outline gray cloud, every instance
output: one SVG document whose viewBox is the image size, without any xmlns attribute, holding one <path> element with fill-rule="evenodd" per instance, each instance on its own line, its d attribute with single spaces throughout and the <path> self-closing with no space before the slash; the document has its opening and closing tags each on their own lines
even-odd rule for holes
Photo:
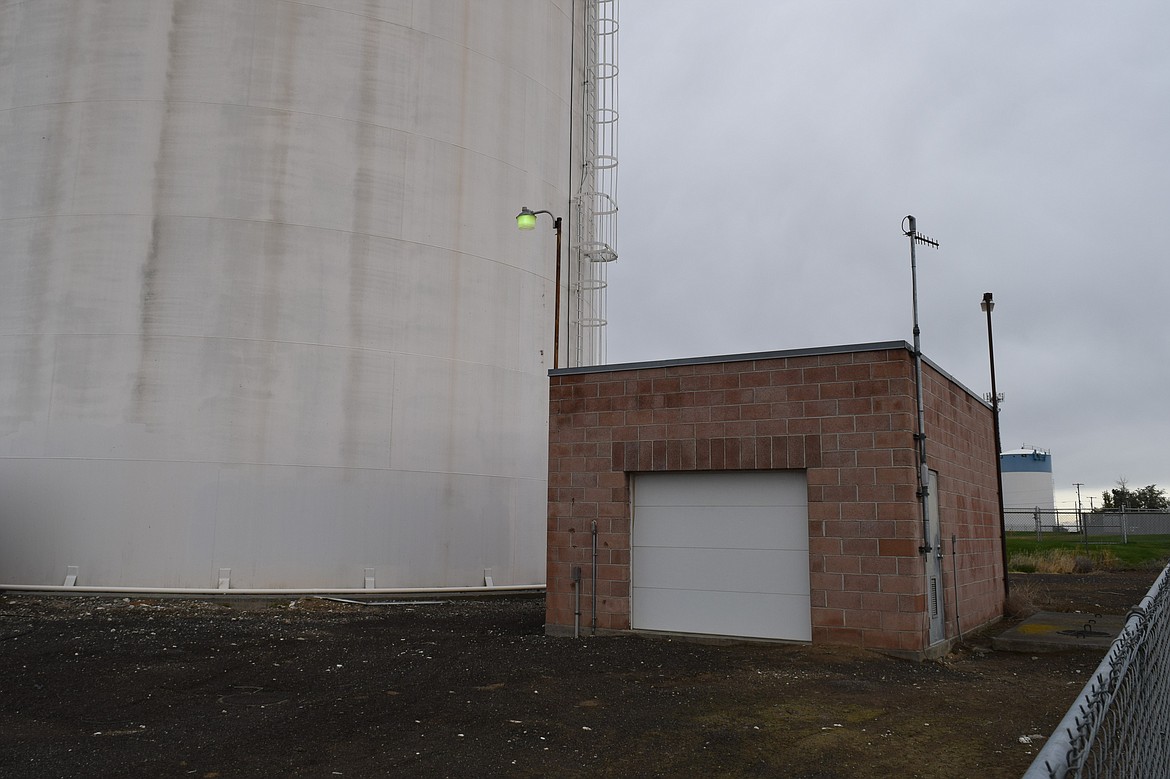
<svg viewBox="0 0 1170 779">
<path fill-rule="evenodd" d="M 1058 500 L 1068 500 L 1072 482 L 1085 482 L 1084 495 L 1097 494 L 1125 474 L 1132 485 L 1170 484 L 1170 420 L 1162 403 L 1170 383 L 1170 330 L 1166 324 L 1170 230 L 1170 49 L 1164 45 L 1170 6 L 1149 1 L 1106 4 L 1083 2 L 723 2 L 628 0 L 621 5 L 620 261 L 610 269 L 608 353 L 612 362 L 911 338 L 909 255 L 899 221 L 912 212 L 921 231 L 941 241 L 940 250 L 919 250 L 920 315 L 925 353 L 978 393 L 989 389 L 985 319 L 978 305 L 984 291 L 993 291 L 998 385 L 1007 396 L 1002 418 L 1005 448 L 1026 442 L 1052 448 Z"/>
</svg>

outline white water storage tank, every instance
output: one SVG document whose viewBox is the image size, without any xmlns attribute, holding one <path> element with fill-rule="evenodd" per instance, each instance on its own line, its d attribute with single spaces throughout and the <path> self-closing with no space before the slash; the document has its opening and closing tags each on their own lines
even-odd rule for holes
<svg viewBox="0 0 1170 779">
<path fill-rule="evenodd" d="M 1008 510 L 1032 510 L 1038 508 L 1048 513 L 1055 510 L 1052 458 L 1050 452 L 1034 448 L 1025 447 L 1020 449 L 1002 453 L 1000 457 L 1003 489 L 1004 508 Z"/>
<path fill-rule="evenodd" d="M 207 589 L 226 583 L 233 589 L 476 586 L 544 583 L 548 368 L 552 368 L 553 232 L 543 216 L 536 234 L 516 231 L 519 206 L 569 211 L 573 1 L 287 0 L 25 0 L 0 6 L 0 584 L 60 585 L 75 565 L 77 585 Z"/>
</svg>

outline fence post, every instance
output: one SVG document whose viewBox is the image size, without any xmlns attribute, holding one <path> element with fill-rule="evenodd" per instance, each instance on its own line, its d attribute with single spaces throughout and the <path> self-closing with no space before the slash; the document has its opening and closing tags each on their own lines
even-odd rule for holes
<svg viewBox="0 0 1170 779">
<path fill-rule="evenodd" d="M 1036 541 L 1039 543 L 1042 539 L 1042 535 L 1041 516 L 1039 507 L 1035 507 L 1033 512 L 1036 535 Z"/>
</svg>

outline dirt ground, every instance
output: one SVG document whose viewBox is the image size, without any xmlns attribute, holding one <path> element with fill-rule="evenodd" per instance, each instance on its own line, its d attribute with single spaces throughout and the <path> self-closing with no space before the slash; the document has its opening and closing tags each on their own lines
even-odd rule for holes
<svg viewBox="0 0 1170 779">
<path fill-rule="evenodd" d="M 84 597 L 54 598 L 0 593 L 0 775 L 7 777 L 127 777 L 634 776 L 907 777 L 1019 777 L 1102 658 L 1100 650 L 1039 655 L 992 652 L 989 639 L 1009 622 L 974 637 L 944 661 L 917 663 L 851 649 L 769 644 L 716 645 L 638 636 L 553 638 L 543 635 L 543 600 L 537 597 L 358 606 L 313 599 L 237 604 Z M 1013 578 L 1044 609 L 1124 614 L 1150 588 L 1157 571 L 1078 575 L 1030 575 Z"/>
</svg>

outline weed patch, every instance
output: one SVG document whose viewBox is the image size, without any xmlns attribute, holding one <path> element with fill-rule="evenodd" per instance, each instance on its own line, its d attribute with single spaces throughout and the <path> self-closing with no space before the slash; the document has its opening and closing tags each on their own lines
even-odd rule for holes
<svg viewBox="0 0 1170 779">
<path fill-rule="evenodd" d="M 1038 611 L 1039 591 L 1034 584 L 1027 582 L 1012 582 L 1005 603 L 1005 617 L 1012 619 L 1023 619 L 1030 616 Z"/>
</svg>

